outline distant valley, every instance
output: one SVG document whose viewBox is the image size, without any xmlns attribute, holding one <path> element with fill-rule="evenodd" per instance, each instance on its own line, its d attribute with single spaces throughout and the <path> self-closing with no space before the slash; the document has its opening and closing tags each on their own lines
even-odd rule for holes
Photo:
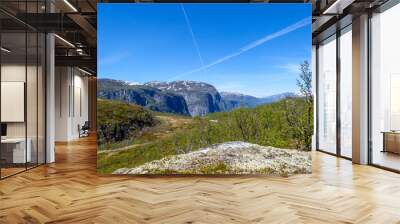
<svg viewBox="0 0 400 224">
<path fill-rule="evenodd" d="M 151 110 L 155 111 L 171 113 L 189 116 L 203 116 L 210 113 L 229 111 L 237 108 L 244 107 L 252 108 L 262 104 L 269 104 L 283 99 L 298 96 L 291 92 L 283 93 L 262 98 L 236 93 L 224 92 L 220 92 L 213 86 L 207 83 L 192 81 L 184 81 L 162 82 L 155 81 L 142 84 L 131 83 L 124 81 L 109 79 L 98 79 L 98 99 L 119 100 L 139 105 Z"/>
</svg>

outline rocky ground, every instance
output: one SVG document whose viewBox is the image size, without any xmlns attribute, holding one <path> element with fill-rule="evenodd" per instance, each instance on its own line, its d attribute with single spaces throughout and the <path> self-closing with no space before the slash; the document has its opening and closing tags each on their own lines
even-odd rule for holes
<svg viewBox="0 0 400 224">
<path fill-rule="evenodd" d="M 218 144 L 189 153 L 166 157 L 160 160 L 149 162 L 134 168 L 120 168 L 113 172 L 115 174 L 272 174 L 286 176 L 302 173 L 311 173 L 311 154 L 308 152 L 270 147 L 266 147 L 250 143 L 236 141 L 238 142 L 229 142 Z"/>
</svg>

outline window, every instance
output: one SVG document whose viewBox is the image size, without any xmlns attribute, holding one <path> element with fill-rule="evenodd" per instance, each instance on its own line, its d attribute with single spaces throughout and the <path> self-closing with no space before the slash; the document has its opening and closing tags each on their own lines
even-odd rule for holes
<svg viewBox="0 0 400 224">
<path fill-rule="evenodd" d="M 399 61 L 400 43 L 400 30 L 398 24 L 400 20 L 400 4 L 399 4 L 383 12 L 375 15 L 371 18 L 371 61 L 372 68 L 371 73 L 371 109 L 370 113 L 371 119 L 371 135 L 372 145 L 371 158 L 373 164 L 397 170 L 400 170 L 400 105 L 399 101 L 400 97 L 400 65 Z"/>
<path fill-rule="evenodd" d="M 318 88 L 319 90 L 318 97 L 318 149 L 332 153 L 336 153 L 336 83 L 336 36 L 334 35 L 319 45 L 318 52 Z"/>
<path fill-rule="evenodd" d="M 351 25 L 341 31 L 340 42 L 340 102 L 340 148 L 341 156 L 352 158 L 352 34 Z"/>
</svg>

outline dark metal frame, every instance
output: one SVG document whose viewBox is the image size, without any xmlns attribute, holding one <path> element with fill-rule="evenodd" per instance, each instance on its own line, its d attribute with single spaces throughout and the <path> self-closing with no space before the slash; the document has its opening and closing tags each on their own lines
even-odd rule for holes
<svg viewBox="0 0 400 224">
<path fill-rule="evenodd" d="M 1 110 L 1 84 L 2 74 L 1 69 L 2 71 L 1 67 L 2 67 L 1 63 L 2 59 L 2 53 L 0 49 L 0 112 Z M 0 48 L 2 45 L 2 32 L 0 32 Z M 1 164 L 1 159 L 2 147 L 0 143 L 0 145 L 0 162 Z M 1 181 L 2 173 L 2 169 L 0 165 L 0 179 Z M 0 125 L 1 123 L 1 112 L 0 114 Z M 0 31 L 1 29 L 1 25 L 2 25 L 0 22 Z"/>
<path fill-rule="evenodd" d="M 341 154 L 341 110 L 340 106 L 341 100 L 340 94 L 341 92 L 340 88 L 341 76 L 340 53 L 340 45 L 341 39 L 340 41 L 341 34 L 341 30 L 337 29 L 336 34 L 336 153 L 340 158 Z"/>
<path fill-rule="evenodd" d="M 372 156 L 373 156 L 372 139 L 372 99 L 371 95 L 372 91 L 372 84 L 371 80 L 372 80 L 371 74 L 372 68 L 371 62 L 372 50 L 372 45 L 371 38 L 372 40 L 371 25 L 372 14 L 370 11 L 368 14 L 368 18 L 367 45 L 368 46 L 367 61 L 368 66 L 367 73 L 368 71 L 367 78 L 367 93 L 368 91 L 367 100 L 367 117 L 368 121 L 367 128 L 368 135 L 367 139 L 368 143 L 368 164 L 373 164 L 372 161 L 373 161 Z"/>
<path fill-rule="evenodd" d="M 316 89 L 315 97 L 314 101 L 316 105 L 316 108 L 314 117 L 316 118 L 315 127 L 315 133 L 316 139 L 315 137 L 316 144 L 316 148 L 318 151 L 319 147 L 319 106 L 319 71 L 319 45 L 318 43 L 315 47 L 315 64 L 316 62 L 315 70 L 316 74 L 315 76 L 316 80 L 315 84 L 316 86 L 315 90 Z"/>
</svg>

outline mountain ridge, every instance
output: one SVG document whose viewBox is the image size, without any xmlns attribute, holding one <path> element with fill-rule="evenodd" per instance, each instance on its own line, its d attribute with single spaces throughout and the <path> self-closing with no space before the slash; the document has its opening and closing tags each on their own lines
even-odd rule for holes
<svg viewBox="0 0 400 224">
<path fill-rule="evenodd" d="M 203 82 L 192 81 L 182 80 L 183 81 L 161 82 L 154 82 L 145 83 L 144 85 L 159 89 L 166 92 L 171 92 L 181 96 L 185 99 L 189 112 L 191 116 L 203 116 L 209 113 L 217 112 L 221 111 L 225 111 L 225 105 L 223 101 L 221 96 L 215 87 L 207 83 Z"/>
<path fill-rule="evenodd" d="M 163 112 L 174 113 L 182 115 L 190 115 L 187 106 L 185 99 L 181 96 L 168 92 L 163 91 L 149 86 L 139 85 L 128 85 L 125 81 L 109 79 L 98 79 L 97 84 L 98 89 L 97 92 L 97 97 L 101 99 L 118 100 L 139 105 L 151 110 L 156 111 Z"/>
<path fill-rule="evenodd" d="M 161 81 L 153 81 L 140 84 L 136 84 L 136 82 L 132 82 L 110 79 L 98 79 L 98 97 L 104 99 L 119 100 L 140 105 L 152 110 L 193 116 L 203 116 L 209 113 L 228 111 L 243 107 L 252 108 L 262 104 L 267 104 L 291 97 L 298 97 L 294 92 L 285 92 L 280 94 L 276 94 L 266 97 L 257 97 L 240 93 L 229 92 L 223 91 L 219 92 L 213 85 L 203 82 L 184 80 L 167 82 Z"/>
</svg>

